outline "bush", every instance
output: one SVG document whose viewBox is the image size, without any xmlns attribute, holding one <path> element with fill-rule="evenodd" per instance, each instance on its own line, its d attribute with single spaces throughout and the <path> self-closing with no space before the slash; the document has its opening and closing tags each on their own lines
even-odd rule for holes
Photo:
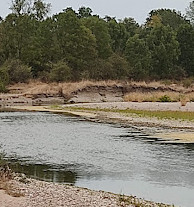
<svg viewBox="0 0 194 207">
<path fill-rule="evenodd" d="M 3 67 L 1 67 L 0 70 L 0 92 L 6 92 L 6 85 L 8 84 L 9 80 L 9 76 L 7 70 Z"/>
<path fill-rule="evenodd" d="M 72 76 L 71 72 L 72 74 L 72 71 L 71 69 L 65 62 L 61 61 L 57 62 L 59 63 L 54 64 L 51 70 L 50 75 L 50 80 L 52 81 L 61 82 L 70 80 Z"/>
<path fill-rule="evenodd" d="M 24 64 L 19 60 L 15 59 L 11 59 L 13 60 L 9 60 L 4 63 L 2 67 L 5 72 L 6 70 L 9 76 L 9 81 L 10 83 L 27 82 L 31 77 L 31 68 Z"/>
<path fill-rule="evenodd" d="M 98 80 L 102 80 L 115 79 L 116 76 L 115 75 L 113 70 L 112 65 L 109 61 L 102 59 L 97 59 L 94 63 L 92 69 L 90 71 L 90 75 L 91 79 Z"/>
<path fill-rule="evenodd" d="M 165 95 L 159 98 L 160 103 L 161 102 L 172 102 L 171 98 L 169 96 Z"/>
<path fill-rule="evenodd" d="M 5 92 L 6 92 L 6 85 L 2 82 L 0 82 L 0 93 Z"/>
<path fill-rule="evenodd" d="M 189 77 L 191 78 L 184 79 L 182 82 L 184 87 L 188 88 L 192 86 L 194 83 L 194 77 Z"/>
</svg>

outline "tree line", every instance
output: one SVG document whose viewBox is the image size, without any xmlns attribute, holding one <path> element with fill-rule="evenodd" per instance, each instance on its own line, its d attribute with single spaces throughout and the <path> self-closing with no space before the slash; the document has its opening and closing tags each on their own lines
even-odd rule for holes
<svg viewBox="0 0 194 207">
<path fill-rule="evenodd" d="M 12 0 L 11 11 L 4 19 L 0 17 L 0 91 L 4 90 L 6 85 L 11 83 L 24 82 L 31 78 L 39 78 L 44 81 L 75 81 L 85 79 L 101 80 L 114 79 L 124 79 L 145 80 L 178 79 L 194 76 L 194 1 L 191 2 L 187 9 L 187 14 L 185 17 L 175 10 L 165 9 L 152 10 L 148 15 L 148 17 L 143 25 L 139 25 L 133 18 L 126 18 L 118 20 L 114 17 L 106 16 L 103 18 L 98 15 L 94 15 L 91 8 L 85 7 L 81 7 L 77 12 L 70 8 L 66 8 L 61 12 L 52 16 L 48 15 L 52 5 L 46 3 L 42 0 Z"/>
</svg>

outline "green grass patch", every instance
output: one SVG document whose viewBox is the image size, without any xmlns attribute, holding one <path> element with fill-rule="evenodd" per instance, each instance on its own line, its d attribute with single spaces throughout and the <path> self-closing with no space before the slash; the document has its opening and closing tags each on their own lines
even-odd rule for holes
<svg viewBox="0 0 194 207">
<path fill-rule="evenodd" d="M 151 117 L 161 119 L 171 119 L 178 120 L 194 121 L 194 112 L 190 112 L 174 111 L 157 111 L 139 110 L 127 109 L 123 110 L 119 109 L 106 109 L 94 108 L 76 107 L 69 107 L 64 109 L 75 110 L 90 111 L 95 112 L 99 111 L 106 112 L 110 112 L 121 113 L 125 115 L 136 115 L 140 117 Z"/>
<path fill-rule="evenodd" d="M 63 108 L 59 105 L 50 105 L 49 108 L 55 110 L 61 110 Z"/>
</svg>

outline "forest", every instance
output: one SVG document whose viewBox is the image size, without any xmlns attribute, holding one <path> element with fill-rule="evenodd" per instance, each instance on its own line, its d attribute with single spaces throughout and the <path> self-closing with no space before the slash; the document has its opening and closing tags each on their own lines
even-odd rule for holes
<svg viewBox="0 0 194 207">
<path fill-rule="evenodd" d="M 43 81 L 54 81 L 58 82 L 71 81 L 77 81 L 85 79 L 94 80 L 143 80 L 147 81 L 152 80 L 181 80 L 185 78 L 190 78 L 194 76 L 194 1 L 189 3 L 185 16 L 176 10 L 166 9 L 151 10 L 143 25 L 139 25 L 134 18 L 127 17 L 119 20 L 115 17 L 94 15 L 92 9 L 87 7 L 81 7 L 77 12 L 70 8 L 65 8 L 61 13 L 50 16 L 51 4 L 46 3 L 42 0 L 12 0 L 9 14 L 4 18 L 0 18 L 0 92 L 6 91 L 6 85 L 14 83 L 25 82 L 33 78 Z"/>
</svg>

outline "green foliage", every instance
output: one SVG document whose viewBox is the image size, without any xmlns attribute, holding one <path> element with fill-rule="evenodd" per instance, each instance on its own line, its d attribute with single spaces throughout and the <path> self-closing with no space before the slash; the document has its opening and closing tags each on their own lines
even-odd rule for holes
<svg viewBox="0 0 194 207">
<path fill-rule="evenodd" d="M 115 74 L 113 74 L 112 66 L 110 62 L 103 59 L 98 59 L 93 63 L 92 67 L 92 71 L 91 69 L 90 74 L 91 79 L 101 80 L 105 80 L 112 79 L 114 75 L 115 78 Z"/>
<path fill-rule="evenodd" d="M 9 81 L 10 83 L 27 82 L 31 77 L 31 68 L 24 64 L 19 60 L 15 59 L 11 59 L 11 60 L 6 61 L 3 66 L 2 65 L 3 70 L 7 72 L 9 76 Z"/>
<path fill-rule="evenodd" d="M 0 80 L 0 93 L 6 92 L 7 90 L 6 91 L 6 87 L 5 83 Z"/>
<path fill-rule="evenodd" d="M 194 27 L 191 27 L 193 26 L 186 24 L 182 24 L 184 25 L 180 25 L 180 26 L 177 33 L 177 39 L 179 43 L 180 51 L 181 53 L 179 59 L 179 64 L 184 68 L 185 68 L 187 75 L 191 76 L 194 75 Z"/>
<path fill-rule="evenodd" d="M 79 11 L 78 16 L 81 18 L 86 18 L 92 16 L 92 9 L 88 7 L 81 7 L 80 9 L 79 7 L 78 13 Z"/>
<path fill-rule="evenodd" d="M 92 79 L 103 80 L 114 79 L 112 80 L 121 79 L 125 79 L 129 76 L 130 68 L 129 64 L 128 63 L 125 58 L 120 56 L 117 54 L 113 53 L 107 60 L 101 59 L 99 59 L 93 64 L 92 69 L 89 77 Z"/>
<path fill-rule="evenodd" d="M 104 20 L 96 16 L 92 16 L 88 18 L 82 20 L 83 24 L 89 29 L 90 29 L 95 36 L 96 40 L 98 56 L 103 59 L 104 59 L 108 58 L 111 54 L 112 53 L 111 44 L 111 38 L 109 34 L 108 25 Z"/>
<path fill-rule="evenodd" d="M 10 8 L 14 14 L 18 15 L 16 16 L 25 15 L 29 15 L 39 20 L 42 20 L 46 17 L 50 10 L 51 6 L 51 4 L 48 4 L 46 3 L 42 0 L 12 0 L 11 6 Z"/>
<path fill-rule="evenodd" d="M 161 25 L 165 26 L 169 26 L 174 30 L 178 29 L 181 24 L 188 24 L 188 21 L 180 14 L 182 13 L 175 11 L 177 10 L 165 9 L 159 9 L 157 10 L 152 10 L 149 14 L 149 16 L 146 21 L 146 25 L 149 27 L 161 26 Z"/>
<path fill-rule="evenodd" d="M 32 9 L 33 15 L 34 15 L 36 19 L 40 20 L 40 21 L 44 19 L 50 11 L 51 7 L 51 4 L 48 4 L 44 2 L 41 0 L 34 0 L 34 3 Z"/>
<path fill-rule="evenodd" d="M 187 16 L 193 25 L 194 23 L 194 1 L 190 2 L 190 5 L 189 5 L 186 12 Z"/>
<path fill-rule="evenodd" d="M 172 102 L 171 98 L 169 96 L 165 95 L 159 98 L 160 103 L 161 102 Z"/>
<path fill-rule="evenodd" d="M 144 39 L 140 39 L 138 34 L 128 39 L 126 46 L 125 53 L 127 59 L 132 68 L 131 74 L 133 79 L 146 79 L 149 75 L 150 70 L 151 66 L 151 55 L 148 47 Z"/>
<path fill-rule="evenodd" d="M 66 76 L 68 80 L 95 79 L 99 80 L 112 79 L 122 79 L 131 78 L 137 80 L 162 79 L 175 79 L 180 80 L 194 75 L 194 29 L 191 23 L 177 11 L 168 9 L 161 9 L 151 11 L 145 25 L 139 26 L 133 18 L 125 18 L 121 20 L 107 16 L 104 19 L 92 14 L 92 10 L 88 7 L 81 7 L 77 13 L 71 8 L 64 9 L 61 13 L 48 17 L 48 15 L 51 5 L 46 3 L 42 0 L 13 0 L 11 4 L 12 13 L 7 15 L 5 19 L 0 18 L 0 66 L 2 66 L 8 75 L 8 81 L 4 81 L 4 76 L 0 77 L 1 91 L 5 89 L 6 85 L 10 82 L 26 81 L 30 75 L 30 67 L 33 77 L 40 78 L 46 82 L 50 79 L 58 81 L 63 81 L 55 76 L 59 71 L 51 70 L 50 65 L 62 64 L 61 59 L 71 68 L 70 72 L 71 76 Z M 191 21 L 193 13 L 193 0 L 187 10 L 187 14 Z M 11 66 L 15 64 L 21 65 L 16 67 Z M 8 66 L 4 67 L 6 63 L 9 62 Z M 14 59 L 15 63 L 9 61 Z M 11 69 L 7 70 L 6 67 Z"/>
<path fill-rule="evenodd" d="M 138 23 L 132 18 L 124 18 L 124 20 L 121 20 L 121 22 L 124 26 L 128 34 L 128 37 L 131 37 L 138 33 L 140 28 L 139 27 Z"/>
<path fill-rule="evenodd" d="M 111 19 L 109 22 L 108 20 L 109 32 L 112 42 L 112 49 L 113 51 L 118 53 L 122 53 L 124 52 L 126 43 L 129 36 L 128 35 L 125 25 L 121 22 L 118 23 L 115 19 Z"/>
<path fill-rule="evenodd" d="M 67 81 L 71 79 L 71 72 L 72 72 L 70 67 L 64 62 L 62 61 L 57 62 L 59 63 L 54 64 L 51 70 L 50 75 L 50 80 L 53 81 L 60 82 Z"/>
<path fill-rule="evenodd" d="M 113 54 L 109 57 L 108 62 L 110 63 L 112 70 L 112 78 L 110 79 L 127 79 L 125 78 L 129 77 L 130 69 L 130 67 L 128 63 L 125 58 L 120 56 L 120 55 L 113 53 L 115 54 Z"/>
<path fill-rule="evenodd" d="M 0 92 L 6 92 L 6 87 L 9 82 L 9 75 L 7 69 L 5 67 L 1 66 L 0 69 Z"/>
<path fill-rule="evenodd" d="M 96 44 L 96 40 L 95 35 L 92 34 L 91 30 L 90 30 L 84 26 L 82 24 L 80 20 L 72 9 L 68 9 L 61 13 L 59 15 L 55 16 L 57 29 L 56 30 L 58 42 L 61 51 L 61 55 L 73 70 L 73 76 L 75 80 L 79 79 L 80 77 L 81 72 L 83 71 L 90 66 L 91 62 L 97 57 Z"/>
<path fill-rule="evenodd" d="M 177 40 L 176 39 L 176 33 L 168 26 L 159 26 L 152 28 L 149 34 L 147 39 L 148 39 L 149 48 L 151 53 L 152 64 L 152 68 L 151 75 L 156 79 L 173 79 L 175 72 L 175 68 L 178 63 L 178 59 L 180 54 L 179 44 Z"/>
</svg>

